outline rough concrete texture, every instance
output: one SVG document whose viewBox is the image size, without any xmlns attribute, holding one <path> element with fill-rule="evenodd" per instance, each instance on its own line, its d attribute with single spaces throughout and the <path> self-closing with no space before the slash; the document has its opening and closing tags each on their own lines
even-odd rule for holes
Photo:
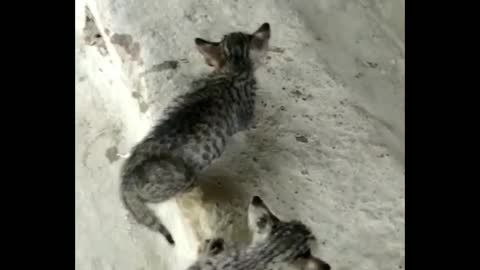
<svg viewBox="0 0 480 270">
<path fill-rule="evenodd" d="M 319 239 L 319 247 L 315 252 L 331 264 L 334 269 L 404 269 L 404 0 L 321 0 L 309 1 L 267 0 L 263 1 L 129 0 L 76 0 L 76 269 L 184 269 L 195 259 L 198 240 L 217 234 L 237 243 L 248 241 L 245 216 L 248 200 L 254 193 L 262 196 L 276 214 L 286 219 L 300 219 L 310 226 Z M 153 207 L 174 235 L 177 245 L 171 249 L 162 238 L 135 224 L 121 205 L 118 194 L 120 165 L 130 148 L 143 137 L 171 99 L 185 90 L 192 79 L 209 70 L 194 48 L 193 38 L 219 39 L 225 32 L 254 30 L 264 21 L 272 25 L 271 49 L 265 66 L 259 69 L 257 75 L 260 85 L 255 129 L 235 137 L 223 157 L 201 176 L 202 187 L 175 200 Z"/>
</svg>

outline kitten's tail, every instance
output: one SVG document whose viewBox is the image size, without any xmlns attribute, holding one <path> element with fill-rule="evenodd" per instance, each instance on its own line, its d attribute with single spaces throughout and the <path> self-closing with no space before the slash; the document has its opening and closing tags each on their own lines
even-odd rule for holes
<svg viewBox="0 0 480 270">
<path fill-rule="evenodd" d="M 145 201 L 140 198 L 136 192 L 124 191 L 122 193 L 122 199 L 124 204 L 129 211 L 133 216 L 137 222 L 142 224 L 146 226 L 153 231 L 160 232 L 172 246 L 175 244 L 173 238 L 167 228 L 163 225 L 159 219 L 155 214 L 145 203 Z"/>
<path fill-rule="evenodd" d="M 146 204 L 147 202 L 160 203 L 192 188 L 195 180 L 190 170 L 187 170 L 183 161 L 174 160 L 170 158 L 155 158 L 155 160 L 149 160 L 137 165 L 137 169 L 131 171 L 127 174 L 123 176 L 121 188 L 121 197 L 125 206 L 133 216 L 137 222 L 144 225 L 153 231 L 161 233 L 171 245 L 175 244 L 172 236 L 169 231 L 155 214 Z"/>
</svg>

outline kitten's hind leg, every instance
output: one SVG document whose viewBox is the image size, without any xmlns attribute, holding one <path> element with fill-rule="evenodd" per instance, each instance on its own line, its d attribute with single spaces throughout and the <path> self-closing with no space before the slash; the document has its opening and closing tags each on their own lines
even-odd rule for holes
<svg viewBox="0 0 480 270">
<path fill-rule="evenodd" d="M 188 169 L 182 161 L 176 159 L 163 157 L 157 157 L 142 163 L 128 175 L 124 176 L 122 186 L 122 198 L 126 207 L 133 215 L 137 222 L 144 225 L 153 231 L 160 232 L 167 240 L 170 244 L 174 244 L 173 238 L 168 230 L 150 208 L 145 203 L 161 203 L 175 196 L 192 188 L 196 182 L 192 171 Z"/>
</svg>

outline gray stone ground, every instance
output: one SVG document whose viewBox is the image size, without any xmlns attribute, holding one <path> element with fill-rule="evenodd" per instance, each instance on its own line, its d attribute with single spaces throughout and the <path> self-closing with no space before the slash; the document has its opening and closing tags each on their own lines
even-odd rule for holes
<svg viewBox="0 0 480 270">
<path fill-rule="evenodd" d="M 253 1 L 139 0 L 76 0 L 76 269 L 146 269 L 183 269 L 194 259 L 198 241 L 218 233 L 233 241 L 246 241 L 245 216 L 248 199 L 254 194 L 260 194 L 279 216 L 287 219 L 296 218 L 310 225 L 319 239 L 318 254 L 338 270 L 404 269 L 405 204 L 404 191 L 404 1 L 394 0 Z M 159 237 L 133 223 L 120 203 L 118 195 L 119 167 L 129 149 L 143 137 L 166 104 L 175 96 L 185 91 L 190 80 L 209 70 L 194 47 L 193 38 L 219 39 L 226 32 L 240 30 L 255 30 L 262 22 L 270 22 L 272 29 L 271 51 L 265 65 L 257 72 L 260 84 L 257 120 L 257 128 L 234 138 L 224 157 L 203 175 L 201 189 L 161 205 L 153 206 L 174 234 L 177 245 L 173 250 Z M 86 3 L 91 13 L 84 13 Z"/>
</svg>

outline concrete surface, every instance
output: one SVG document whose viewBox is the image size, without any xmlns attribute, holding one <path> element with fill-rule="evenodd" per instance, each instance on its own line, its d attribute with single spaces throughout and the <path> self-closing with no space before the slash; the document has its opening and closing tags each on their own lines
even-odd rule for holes
<svg viewBox="0 0 480 270">
<path fill-rule="evenodd" d="M 319 240 L 318 254 L 338 270 L 357 269 L 384 270 L 404 268 L 404 9 L 404 1 L 390 0 L 243 1 L 147 0 L 76 0 L 76 269 L 185 269 L 195 256 L 198 241 L 213 234 L 222 235 L 231 241 L 244 242 L 248 240 L 245 215 L 248 199 L 254 194 L 261 195 L 278 215 L 287 219 L 296 218 L 311 226 Z M 268 21 L 272 27 L 270 59 L 257 73 L 260 86 L 257 113 L 257 128 L 234 138 L 224 156 L 201 177 L 202 187 L 193 192 L 161 205 L 153 206 L 178 240 L 174 249 L 167 246 L 163 239 L 136 225 L 121 205 L 118 194 L 119 167 L 129 149 L 144 136 L 153 122 L 172 98 L 187 90 L 188 82 L 209 69 L 194 48 L 193 38 L 219 39 L 223 33 L 236 30 L 249 31 Z M 85 13 L 85 5 L 89 6 L 90 14 Z"/>
</svg>

